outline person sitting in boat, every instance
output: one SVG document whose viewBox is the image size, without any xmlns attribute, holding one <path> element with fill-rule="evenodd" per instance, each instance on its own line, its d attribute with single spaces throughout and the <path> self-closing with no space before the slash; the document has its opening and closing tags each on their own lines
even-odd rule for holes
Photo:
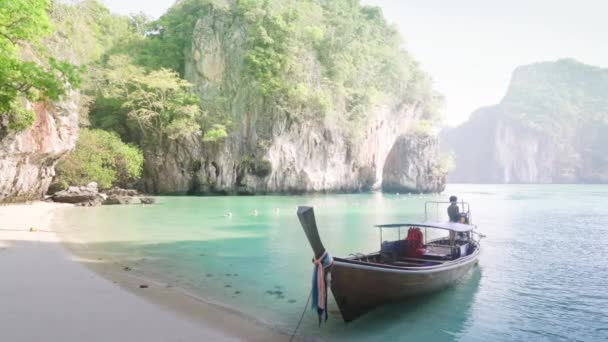
<svg viewBox="0 0 608 342">
<path fill-rule="evenodd" d="M 460 222 L 461 215 L 457 204 L 457 200 L 458 200 L 456 196 L 450 196 L 449 201 L 450 201 L 450 205 L 447 210 L 450 222 Z"/>
</svg>

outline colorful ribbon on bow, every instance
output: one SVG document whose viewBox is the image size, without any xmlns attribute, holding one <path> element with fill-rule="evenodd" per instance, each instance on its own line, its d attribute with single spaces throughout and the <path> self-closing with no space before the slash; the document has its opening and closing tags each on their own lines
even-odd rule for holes
<svg viewBox="0 0 608 342">
<path fill-rule="evenodd" d="M 322 322 L 322 316 L 326 322 L 328 318 L 327 307 L 327 282 L 325 269 L 333 265 L 333 258 L 326 250 L 320 258 L 312 260 L 314 264 L 312 282 L 312 308 L 317 310 L 319 321 L 319 326 Z"/>
</svg>

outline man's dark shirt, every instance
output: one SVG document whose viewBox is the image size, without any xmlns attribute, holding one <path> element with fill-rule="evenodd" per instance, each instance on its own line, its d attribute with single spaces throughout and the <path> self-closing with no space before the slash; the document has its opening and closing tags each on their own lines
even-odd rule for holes
<svg viewBox="0 0 608 342">
<path fill-rule="evenodd" d="M 450 221 L 451 222 L 459 222 L 460 218 L 460 216 L 459 207 L 455 204 L 451 204 L 448 208 L 447 210 Z"/>
</svg>

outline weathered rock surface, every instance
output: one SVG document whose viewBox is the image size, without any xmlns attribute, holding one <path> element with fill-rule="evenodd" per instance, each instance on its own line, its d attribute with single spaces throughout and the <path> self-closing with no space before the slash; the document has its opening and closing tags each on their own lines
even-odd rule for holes
<svg viewBox="0 0 608 342">
<path fill-rule="evenodd" d="M 117 205 L 140 204 L 151 204 L 155 203 L 155 199 L 151 197 L 140 196 L 137 190 L 131 189 L 123 189 L 115 187 L 105 192 L 107 198 L 103 201 L 102 205 Z"/>
<path fill-rule="evenodd" d="M 156 202 L 155 198 L 151 197 L 139 197 L 140 203 L 143 204 L 152 204 L 156 203 Z"/>
<path fill-rule="evenodd" d="M 392 148 L 386 160 L 383 170 L 382 190 L 385 192 L 398 193 L 427 193 L 442 192 L 445 187 L 445 183 L 446 173 L 440 170 L 438 163 L 439 157 L 439 146 L 436 137 L 423 134 L 408 134 L 399 137 Z"/>
<path fill-rule="evenodd" d="M 126 196 L 110 195 L 103 201 L 102 205 L 117 205 L 134 204 L 135 201 L 133 197 Z"/>
<path fill-rule="evenodd" d="M 36 116 L 35 122 L 31 128 L 16 134 L 0 135 L 0 202 L 7 201 L 22 201 L 42 198 L 46 192 L 55 174 L 54 167 L 59 159 L 74 148 L 78 134 L 78 116 L 79 96 L 75 93 L 71 93 L 64 102 L 27 104 L 28 107 L 34 110 Z"/>
<path fill-rule="evenodd" d="M 155 203 L 155 199 L 152 197 L 145 197 L 138 194 L 137 190 L 114 188 L 104 193 L 98 191 L 97 183 L 92 182 L 86 186 L 71 186 L 65 190 L 57 192 L 50 197 L 53 202 L 68 203 L 84 206 L 111 205 L 144 204 L 151 204 Z"/>
<path fill-rule="evenodd" d="M 115 187 L 103 193 L 108 197 L 101 203 L 104 205 L 113 205 L 136 204 L 152 204 L 157 201 L 152 197 L 147 197 L 141 196 L 137 190 L 131 189 L 123 189 Z"/>
<path fill-rule="evenodd" d="M 100 205 L 105 199 L 105 195 L 98 193 L 97 183 L 91 183 L 90 185 L 78 187 L 74 186 L 70 186 L 67 190 L 60 191 L 55 193 L 51 198 L 54 202 L 76 204 L 86 206 L 91 206 Z"/>
<path fill-rule="evenodd" d="M 110 195 L 101 203 L 104 205 L 118 205 L 141 204 L 151 204 L 155 203 L 155 199 L 151 197 L 131 196 Z"/>
<path fill-rule="evenodd" d="M 133 189 L 124 189 L 116 187 L 112 188 L 112 189 L 105 191 L 105 194 L 109 196 L 124 196 L 122 197 L 129 196 L 138 196 L 139 194 L 137 190 Z"/>
</svg>

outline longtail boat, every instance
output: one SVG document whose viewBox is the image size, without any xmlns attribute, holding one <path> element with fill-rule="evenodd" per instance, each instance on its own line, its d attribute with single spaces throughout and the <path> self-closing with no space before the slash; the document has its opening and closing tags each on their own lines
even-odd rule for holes
<svg viewBox="0 0 608 342">
<path fill-rule="evenodd" d="M 428 202 L 425 206 L 425 221 L 418 223 L 401 223 L 376 225 L 380 232 L 380 251 L 368 254 L 356 254 L 345 258 L 335 257 L 327 259 L 328 254 L 319 236 L 313 208 L 304 206 L 298 207 L 297 215 L 314 253 L 316 263 L 319 267 L 320 276 L 328 282 L 343 319 L 347 322 L 351 321 L 379 306 L 426 294 L 448 287 L 462 277 L 477 264 L 480 251 L 479 239 L 483 235 L 476 233 L 475 227 L 470 221 L 470 209 L 462 214 L 462 223 L 426 221 L 428 204 L 441 204 L 447 202 Z M 382 232 L 386 229 L 396 230 L 399 236 L 398 240 L 382 241 Z M 469 208 L 468 203 L 462 202 L 463 207 Z M 326 309 L 320 298 L 322 309 Z M 405 238 L 401 239 L 402 231 Z M 321 309 L 319 313 L 321 319 Z"/>
</svg>

